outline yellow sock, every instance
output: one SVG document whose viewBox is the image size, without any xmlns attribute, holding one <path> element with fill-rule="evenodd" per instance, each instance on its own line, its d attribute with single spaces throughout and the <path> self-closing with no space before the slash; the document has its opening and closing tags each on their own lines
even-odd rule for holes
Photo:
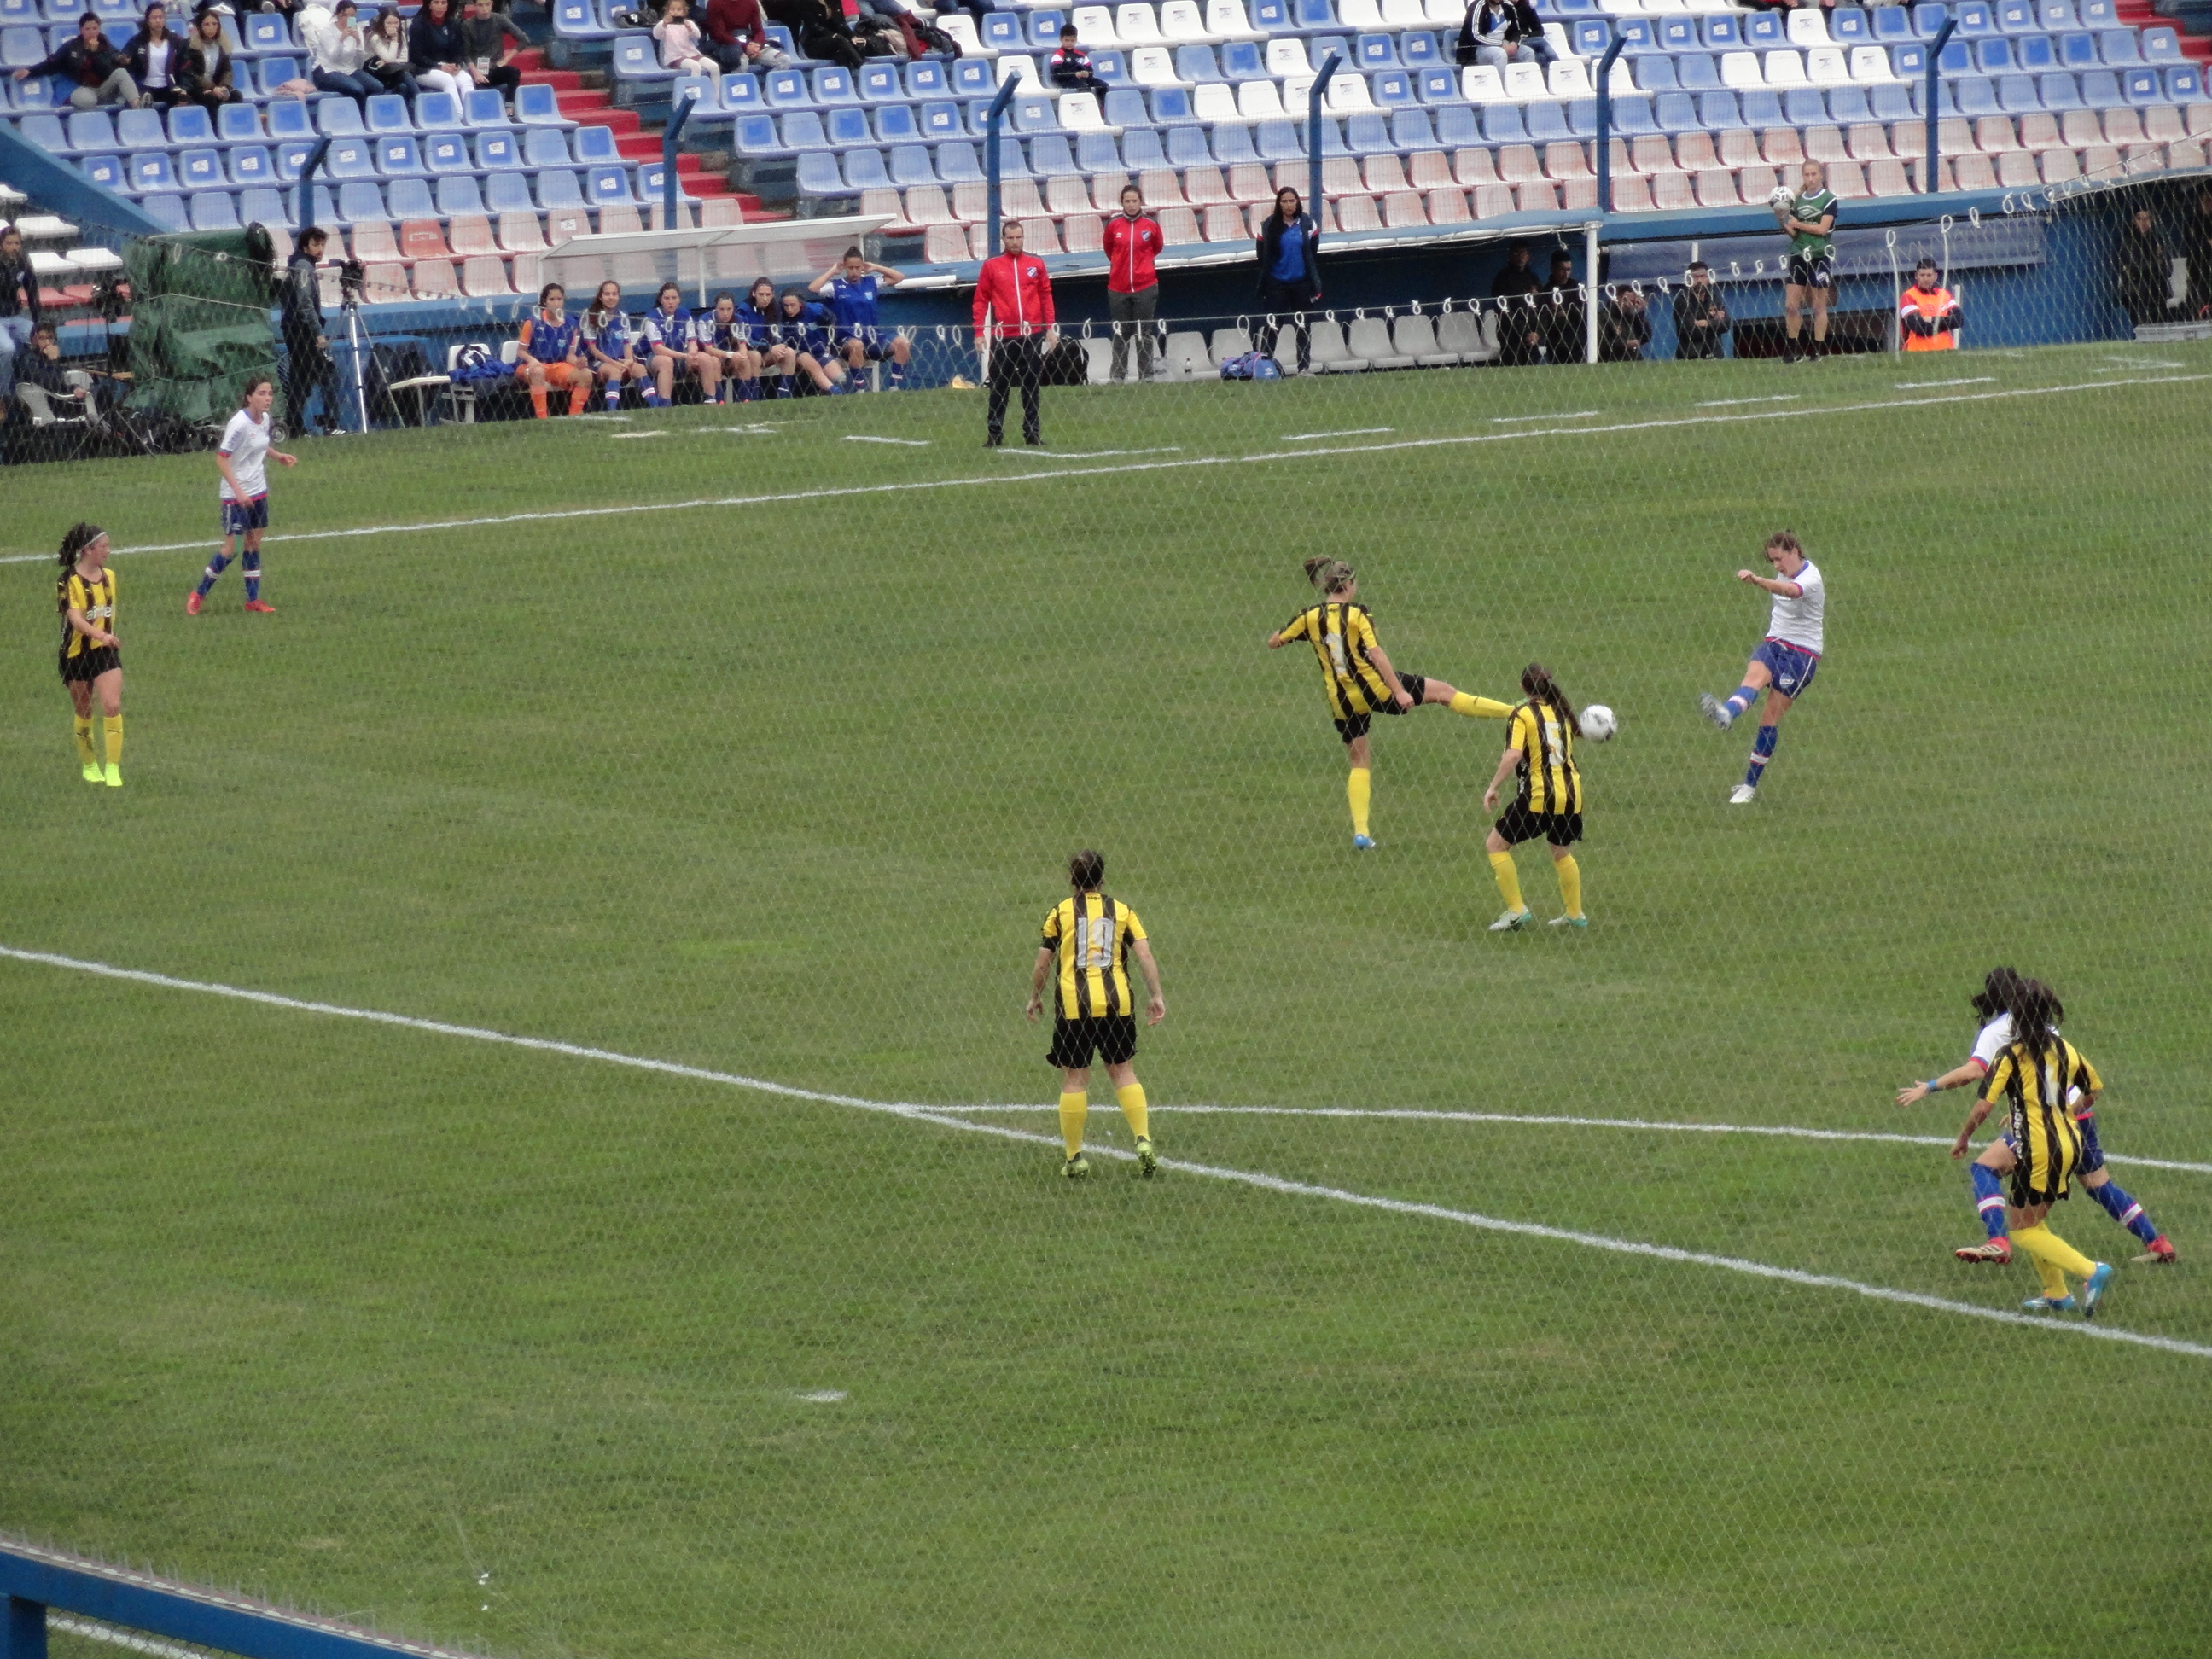
<svg viewBox="0 0 2212 1659">
<path fill-rule="evenodd" d="M 2040 1257 L 2031 1255 L 2031 1260 L 2039 1279 L 2043 1294 L 2051 1300 L 2063 1299 L 2070 1293 L 2063 1275 L 2056 1266 Z"/>
<path fill-rule="evenodd" d="M 1064 1092 L 1060 1097 L 1059 1113 L 1067 1158 L 1073 1158 L 1081 1152 L 1087 1115 L 1087 1092 Z"/>
<path fill-rule="evenodd" d="M 1370 773 L 1368 769 L 1356 768 L 1350 771 L 1347 781 L 1347 795 L 1355 835 L 1368 836 L 1370 798 Z"/>
<path fill-rule="evenodd" d="M 2010 1235 L 2014 1244 L 2028 1250 L 2039 1265 L 2047 1261 L 2055 1267 L 2085 1280 L 2094 1273 L 2096 1265 L 2043 1224 L 2030 1228 L 2015 1230 Z"/>
<path fill-rule="evenodd" d="M 73 732 L 81 764 L 87 765 L 94 763 L 95 757 L 92 741 L 93 722 L 89 716 L 73 718 Z"/>
<path fill-rule="evenodd" d="M 1580 870 L 1577 860 L 1571 855 L 1555 861 L 1555 871 L 1566 915 L 1578 918 L 1583 913 Z"/>
<path fill-rule="evenodd" d="M 1505 719 L 1513 712 L 1510 705 L 1460 691 L 1454 696 L 1449 706 L 1452 712 L 1468 717 L 1492 719 Z"/>
<path fill-rule="evenodd" d="M 119 765 L 123 746 L 124 720 L 120 714 L 103 719 L 106 763 L 111 766 Z"/>
<path fill-rule="evenodd" d="M 1508 910 L 1517 913 L 1525 908 L 1512 856 L 1510 852 L 1492 852 L 1489 855 L 1498 890 Z"/>
<path fill-rule="evenodd" d="M 1116 1098 L 1134 1136 L 1139 1139 L 1148 1139 L 1148 1104 L 1146 1091 L 1141 1083 L 1133 1083 L 1116 1091 Z"/>
</svg>

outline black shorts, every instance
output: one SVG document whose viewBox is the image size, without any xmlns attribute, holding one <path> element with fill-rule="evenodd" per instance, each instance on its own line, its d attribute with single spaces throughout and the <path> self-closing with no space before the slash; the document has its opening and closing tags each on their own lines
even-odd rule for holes
<svg viewBox="0 0 2212 1659">
<path fill-rule="evenodd" d="M 90 683 L 105 672 L 120 669 L 119 651 L 116 647 L 94 647 L 72 657 L 64 654 L 59 660 L 60 677 L 64 683 Z"/>
<path fill-rule="evenodd" d="M 1125 1063 L 1137 1053 L 1137 1030 L 1133 1013 L 1073 1018 L 1056 1017 L 1052 1048 L 1046 1057 L 1052 1065 L 1065 1068 L 1087 1068 L 1092 1062 L 1093 1054 L 1109 1066 Z"/>
<path fill-rule="evenodd" d="M 1789 285 L 1811 289 L 1828 289 L 1833 287 L 1832 258 L 1810 258 L 1793 252 L 1789 260 L 1787 280 Z"/>
<path fill-rule="evenodd" d="M 1412 711 L 1399 708 L 1394 699 L 1386 698 L 1381 707 L 1370 713 L 1364 713 L 1334 721 L 1341 739 L 1347 744 L 1368 733 L 1373 713 L 1394 716 Z M 1419 674 L 1401 672 L 1398 678 L 1413 701 L 1413 708 L 1419 708 L 1422 704 L 1425 686 L 1425 678 Z"/>
<path fill-rule="evenodd" d="M 1511 847 L 1541 837 L 1553 847 L 1568 847 L 1579 842 L 1583 833 L 1581 812 L 1561 814 L 1532 812 L 1524 802 L 1518 799 L 1495 821 L 1495 831 Z"/>
</svg>

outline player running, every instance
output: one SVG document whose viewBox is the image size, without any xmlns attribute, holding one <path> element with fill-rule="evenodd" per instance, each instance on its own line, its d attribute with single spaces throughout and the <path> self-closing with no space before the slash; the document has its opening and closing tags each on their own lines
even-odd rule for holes
<svg viewBox="0 0 2212 1659">
<path fill-rule="evenodd" d="M 1086 849 L 1072 855 L 1067 871 L 1073 896 L 1057 904 L 1045 918 L 1025 1016 L 1034 1023 L 1041 1012 L 1048 972 L 1058 963 L 1054 1036 L 1047 1059 L 1064 1071 L 1059 1111 L 1066 1156 L 1062 1174 L 1072 1180 L 1089 1175 L 1090 1166 L 1082 1152 L 1090 1072 L 1094 1053 L 1104 1064 L 1133 1136 L 1140 1176 L 1150 1178 L 1158 1165 L 1149 1135 L 1147 1097 L 1131 1065 L 1138 1041 L 1126 963 L 1133 949 L 1148 987 L 1147 1025 L 1159 1024 L 1166 1013 L 1159 975 L 1143 925 L 1132 908 L 1102 893 L 1103 855 Z"/>
<path fill-rule="evenodd" d="M 275 397 L 273 384 L 267 375 L 254 375 L 247 381 L 241 406 L 227 424 L 216 451 L 223 540 L 185 604 L 186 614 L 198 616 L 206 597 L 234 556 L 242 556 L 246 598 L 243 609 L 250 613 L 273 613 L 274 607 L 260 599 L 260 548 L 268 521 L 265 461 L 271 458 L 288 468 L 297 465 L 296 456 L 273 449 L 270 409 Z"/>
<path fill-rule="evenodd" d="M 2000 1100 L 2008 1107 L 2008 1128 L 1974 1165 L 1977 1193 L 1996 1193 L 1990 1157 L 2002 1152 L 2009 1170 L 2011 1215 L 2003 1217 L 2011 1241 L 2027 1249 L 2036 1262 L 2045 1294 L 2026 1304 L 2033 1310 L 2060 1310 L 2076 1305 L 2063 1279 L 2067 1272 L 2085 1281 L 2079 1305 L 2085 1318 L 2091 1318 L 2115 1270 L 2108 1264 L 2092 1262 L 2044 1225 L 2051 1205 L 2067 1198 L 2070 1181 L 2082 1170 L 2086 1140 L 2076 1113 L 2092 1113 L 2103 1085 L 2094 1066 L 2055 1030 L 2060 1005 L 2047 988 L 2033 980 L 2020 981 L 2010 1006 L 2014 1037 L 1998 1053 L 1984 1090 L 1952 1147 L 1954 1158 L 1965 1158 L 1973 1133 Z M 1993 1262 L 2009 1261 L 2010 1249 L 1990 1224 L 1989 1243 L 1955 1252 L 1962 1261 Z M 1984 1199 L 1985 1223 L 1991 1213 Z"/>
<path fill-rule="evenodd" d="M 85 781 L 122 787 L 119 763 L 123 742 L 119 642 L 114 630 L 117 611 L 115 576 L 106 568 L 111 548 L 105 531 L 81 521 L 66 532 L 60 544 L 57 603 L 63 621 L 58 670 L 73 706 L 75 741 Z M 92 738 L 92 708 L 96 696 L 102 716 L 106 756 L 105 769 L 97 761 Z"/>
<path fill-rule="evenodd" d="M 1748 710 L 1762 689 L 1768 692 L 1745 779 L 1729 795 L 1729 805 L 1751 804 L 1776 747 L 1781 718 L 1813 683 L 1823 649 L 1825 592 L 1821 572 L 1806 556 L 1793 532 L 1783 530 L 1767 538 L 1764 556 L 1779 575 L 1772 580 L 1743 568 L 1735 580 L 1763 588 L 1773 597 L 1766 636 L 1748 661 L 1741 686 L 1724 702 L 1701 693 L 1698 705 L 1705 716 L 1724 731 Z"/>
<path fill-rule="evenodd" d="M 869 362 L 890 360 L 887 389 L 902 391 L 911 350 L 909 341 L 894 331 L 886 335 L 878 321 L 877 301 L 881 287 L 896 287 L 905 279 L 896 269 L 866 261 L 858 246 L 847 249 L 841 261 L 810 284 L 810 290 L 817 295 L 828 290 L 836 325 L 835 347 L 851 369 L 855 391 L 866 390 L 861 374 Z"/>
<path fill-rule="evenodd" d="M 1461 692 L 1439 679 L 1397 672 L 1378 642 L 1370 611 L 1357 603 L 1358 580 L 1352 568 L 1331 557 L 1307 558 L 1304 567 L 1310 584 L 1323 590 L 1324 600 L 1304 610 L 1267 640 L 1271 651 L 1300 638 L 1310 640 L 1322 667 L 1331 714 L 1351 763 L 1347 790 L 1355 851 L 1370 850 L 1378 844 L 1369 832 L 1371 785 L 1369 731 L 1373 714 L 1400 715 L 1424 703 L 1440 703 L 1465 716 L 1504 719 L 1513 712 L 1507 704 Z"/>
<path fill-rule="evenodd" d="M 1987 973 L 1982 990 L 1969 1000 L 1981 1024 L 1971 1054 L 1964 1063 L 1942 1076 L 1911 1085 L 1894 1097 L 1899 1106 L 1914 1106 L 1935 1092 L 1979 1083 L 2014 1037 L 2014 1022 L 2009 1009 L 2034 981 L 2025 980 L 2009 967 L 1997 967 Z M 2139 1262 L 2171 1265 L 2178 1259 L 2175 1248 L 2156 1228 L 2141 1206 L 2109 1176 L 2099 1141 L 2093 1109 L 2075 1094 L 2066 1102 L 2082 1136 L 2081 1183 L 2108 1213 L 2146 1246 Z M 1986 1148 L 1972 1170 L 1977 1207 L 1989 1237 L 1984 1245 L 1962 1248 L 1955 1253 L 1963 1261 L 2002 1262 L 2009 1260 L 2008 1227 L 1998 1179 L 2011 1171 L 2017 1158 L 2018 1146 L 2002 1139 Z M 2058 999 L 2044 987 L 2051 1006 L 2055 1032 L 2065 1016 Z"/>
<path fill-rule="evenodd" d="M 1825 353 L 1835 254 L 1832 235 L 1838 198 L 1826 187 L 1824 164 L 1810 160 L 1802 164 L 1801 188 L 1789 204 L 1774 210 L 1781 228 L 1790 234 L 1785 297 L 1785 362 L 1815 361 Z M 1809 299 L 1813 313 L 1814 338 L 1812 349 L 1800 355 L 1802 308 Z"/>
<path fill-rule="evenodd" d="M 1578 726 L 1576 711 L 1542 665 L 1531 663 L 1519 681 L 1527 699 L 1511 709 L 1508 744 L 1482 799 L 1485 811 L 1495 811 L 1502 782 L 1509 775 L 1519 776 L 1518 793 L 1513 804 L 1497 819 L 1485 845 L 1505 908 L 1488 931 L 1504 933 L 1525 929 L 1533 916 L 1523 902 L 1510 848 L 1542 835 L 1550 847 L 1565 911 L 1549 925 L 1586 928 L 1579 867 L 1571 848 L 1582 838 L 1583 785 L 1572 753 Z"/>
</svg>

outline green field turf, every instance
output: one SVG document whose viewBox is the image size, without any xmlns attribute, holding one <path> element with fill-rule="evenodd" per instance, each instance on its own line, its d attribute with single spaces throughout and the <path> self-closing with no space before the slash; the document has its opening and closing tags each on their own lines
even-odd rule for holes
<svg viewBox="0 0 2212 1659">
<path fill-rule="evenodd" d="M 2051 979 L 2111 1089 L 2100 1123 L 2115 1173 L 2182 1247 L 2179 1268 L 2123 1270 L 2106 1326 L 2212 1347 L 2212 1179 L 2201 1121 L 2207 684 L 2202 490 L 2212 347 L 1964 355 L 1940 374 L 1881 358 L 1048 392 L 1048 455 L 981 453 L 977 394 L 939 392 L 314 442 L 274 484 L 267 618 L 242 616 L 234 570 L 197 620 L 181 611 L 205 546 L 119 554 L 128 787 L 80 782 L 52 659 L 52 545 L 85 514 L 127 548 L 201 541 L 214 521 L 208 458 L 10 471 L 0 533 L 12 649 L 0 658 L 0 774 L 9 780 L 0 946 L 585 1046 L 1018 1130 L 1024 1142 L 920 1118 L 0 958 L 0 1528 L 521 1659 L 755 1654 L 2192 1655 L 2212 1647 L 2211 1357 L 1972 1318 L 2033 1293 L 2032 1273 L 1954 1264 L 1976 1231 L 1964 1176 L 1936 1145 L 1419 1119 L 1176 1112 L 1176 1106 L 1395 1109 L 1949 1136 L 1966 1096 L 1900 1113 L 1890 1094 L 1965 1054 L 1968 994 L 1997 960 Z M 1350 557 L 1396 663 L 1499 697 L 1532 657 L 1622 718 L 1617 742 L 1586 747 L 1588 933 L 1496 937 L 1480 799 L 1503 731 L 1437 709 L 1377 725 L 1374 855 L 1351 854 L 1340 757 L 1307 648 L 1267 653 L 1312 552 Z M 1085 843 L 1152 930 L 1170 1012 L 1139 1054 L 1168 1172 L 1060 1181 L 1044 1034 L 1020 1018 L 1037 924 Z M 1766 611 L 1730 574 L 1786 523 L 1827 574 L 1830 652 L 1752 809 L 1725 806 L 1750 741 L 1698 720 L 1695 694 L 1730 689 Z M 1923 1306 L 1347 1201 L 1378 1198 L 1837 1278 L 1936 1299 Z M 2103 1260 L 2137 1248 L 2081 1197 L 2052 1224 Z M 1558 909 L 1546 858 L 1520 862 L 1538 916 Z M 1128 1145 L 1102 1079 L 1093 1143 Z"/>
</svg>

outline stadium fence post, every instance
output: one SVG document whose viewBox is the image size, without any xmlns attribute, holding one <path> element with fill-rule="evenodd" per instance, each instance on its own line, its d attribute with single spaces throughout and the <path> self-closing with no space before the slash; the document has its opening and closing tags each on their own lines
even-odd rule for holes
<svg viewBox="0 0 2212 1659">
<path fill-rule="evenodd" d="M 1601 214 L 1610 214 L 1613 210 L 1610 162 L 1611 99 L 1609 87 L 1611 70 L 1626 46 L 1626 34 L 1616 33 L 1603 55 L 1596 73 L 1596 146 L 1597 208 Z"/>
<path fill-rule="evenodd" d="M 1004 111 L 1020 84 L 1019 76 L 1010 76 L 1003 81 L 988 113 L 986 124 L 987 149 L 987 258 L 1000 252 L 1001 198 L 1001 161 L 1000 143 Z"/>
<path fill-rule="evenodd" d="M 332 141 L 325 135 L 318 140 L 303 163 L 298 186 L 297 219 L 301 229 L 317 222 L 312 210 L 312 178 L 324 160 Z"/>
<path fill-rule="evenodd" d="M 1926 150 L 1921 186 L 1922 193 L 1935 194 L 1938 189 L 1940 144 L 1940 70 L 1942 52 L 1958 25 L 1955 16 L 1947 17 L 1929 47 L 1925 74 L 1924 94 Z"/>
<path fill-rule="evenodd" d="M 1320 69 L 1310 94 L 1309 135 L 1310 185 L 1308 203 L 1316 227 L 1316 242 L 1320 229 L 1325 225 L 1321 131 L 1326 88 L 1341 61 L 1340 54 L 1333 52 Z"/>
<path fill-rule="evenodd" d="M 676 104 L 672 118 L 664 130 L 662 141 L 664 230 L 681 228 L 678 219 L 678 183 L 676 159 L 678 140 L 699 94 L 695 87 L 686 97 Z"/>
<path fill-rule="evenodd" d="M 1585 290 L 1588 296 L 1585 310 L 1585 362 L 1595 365 L 1599 356 L 1599 312 L 1600 298 L 1599 270 L 1601 222 L 1593 218 L 1586 223 L 1585 272 Z"/>
<path fill-rule="evenodd" d="M 46 1606 L 11 1594 L 5 1597 L 4 1617 L 0 1617 L 0 1659 L 47 1659 Z"/>
</svg>

